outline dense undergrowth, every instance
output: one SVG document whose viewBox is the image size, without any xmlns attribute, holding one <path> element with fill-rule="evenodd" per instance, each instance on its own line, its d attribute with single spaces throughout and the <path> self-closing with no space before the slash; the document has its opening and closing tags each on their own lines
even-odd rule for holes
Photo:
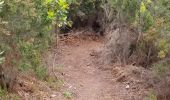
<svg viewBox="0 0 170 100">
<path fill-rule="evenodd" d="M 34 74 L 39 78 L 41 79 L 45 79 L 48 75 L 46 67 L 42 64 L 42 55 L 45 53 L 49 46 L 55 39 L 56 31 L 57 27 L 59 27 L 65 24 L 67 24 L 67 18 L 66 14 L 67 14 L 68 5 L 66 1 L 61 0 L 57 1 L 53 0 L 33 0 L 35 1 L 27 0 L 1 0 L 0 4 L 1 6 L 0 21 L 1 19 L 0 26 L 1 24 L 0 35 L 0 47 L 1 57 L 0 61 L 2 66 L 1 71 L 4 77 L 2 77 L 3 84 L 1 83 L 3 88 L 7 88 L 6 87 L 6 85 L 10 84 L 7 80 L 14 80 L 16 77 L 18 72 L 22 71 L 26 72 L 30 72 Z M 8 78 L 8 77 L 12 77 L 13 78 Z M 12 75 L 10 74 L 13 73 Z M 9 81 L 12 82 L 14 81 Z"/>
</svg>

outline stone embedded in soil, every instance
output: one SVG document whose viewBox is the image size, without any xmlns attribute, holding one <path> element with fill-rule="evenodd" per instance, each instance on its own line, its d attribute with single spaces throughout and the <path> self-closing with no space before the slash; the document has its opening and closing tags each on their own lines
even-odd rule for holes
<svg viewBox="0 0 170 100">
<path fill-rule="evenodd" d="M 128 85 L 127 84 L 125 88 L 128 89 L 131 87 Z"/>
<path fill-rule="evenodd" d="M 56 97 L 58 95 L 52 94 L 51 97 L 52 98 Z"/>
</svg>

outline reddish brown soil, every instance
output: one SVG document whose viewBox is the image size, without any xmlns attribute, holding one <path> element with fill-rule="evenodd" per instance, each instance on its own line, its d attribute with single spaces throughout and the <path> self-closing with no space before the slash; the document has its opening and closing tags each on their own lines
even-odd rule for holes
<svg viewBox="0 0 170 100">
<path fill-rule="evenodd" d="M 107 63 L 102 63 L 105 61 L 110 60 L 100 55 L 104 50 L 105 43 L 102 39 L 92 35 L 79 35 L 71 35 L 67 37 L 61 38 L 57 45 L 53 46 L 49 53 L 47 53 L 44 59 L 47 64 L 48 69 L 50 74 L 49 78 L 55 76 L 51 82 L 47 81 L 46 82 L 38 80 L 33 76 L 24 76 L 19 78 L 19 83 L 17 87 L 17 92 L 20 97 L 24 100 L 66 100 L 70 97 L 69 99 L 74 100 L 147 100 L 145 97 L 147 96 L 149 88 L 152 88 L 152 85 L 148 76 L 152 76 L 149 71 L 141 67 L 131 66 L 131 65 L 123 67 L 114 64 L 109 66 Z M 63 83 L 58 84 L 60 83 L 56 80 L 63 80 Z"/>
<path fill-rule="evenodd" d="M 141 83 L 139 82 L 139 84 L 134 84 L 136 83 L 130 84 L 133 82 L 129 82 L 131 79 L 128 80 L 128 74 L 131 74 L 131 72 L 127 73 L 124 69 L 135 69 L 136 67 L 131 66 L 124 68 L 117 69 L 117 68 L 113 66 L 109 66 L 108 68 L 103 69 L 100 67 L 104 67 L 108 65 L 100 65 L 96 64 L 97 52 L 102 50 L 104 45 L 104 42 L 92 36 L 79 37 L 71 36 L 60 41 L 59 44 L 55 50 L 57 50 L 57 54 L 55 62 L 54 67 L 58 69 L 57 67 L 62 67 L 62 71 L 57 71 L 53 73 L 55 73 L 63 79 L 64 79 L 64 86 L 61 90 L 61 93 L 68 92 L 72 94 L 71 100 L 76 100 L 143 100 L 144 96 L 142 92 L 146 91 L 144 90 L 146 89 L 139 89 L 143 86 L 137 86 Z M 141 78 L 139 75 L 139 81 Z M 132 89 L 132 85 L 133 87 L 135 89 Z M 60 100 L 59 97 L 58 100 Z"/>
</svg>

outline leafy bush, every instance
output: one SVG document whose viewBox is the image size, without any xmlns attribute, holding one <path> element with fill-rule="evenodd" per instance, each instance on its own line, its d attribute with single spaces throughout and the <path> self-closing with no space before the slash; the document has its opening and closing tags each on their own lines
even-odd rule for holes
<svg viewBox="0 0 170 100">
<path fill-rule="evenodd" d="M 128 28 L 133 28 L 133 30 L 137 30 L 138 40 L 140 39 L 140 43 L 139 41 L 136 42 L 138 42 L 137 46 L 139 46 L 139 48 L 147 54 L 143 54 L 149 57 L 148 58 L 148 59 L 152 59 L 156 55 L 157 56 L 154 61 L 158 61 L 158 60 L 166 58 L 169 54 L 170 49 L 169 44 L 170 40 L 169 42 L 170 22 L 170 20 L 168 16 L 170 15 L 170 11 L 169 6 L 170 8 L 170 2 L 169 4 L 168 0 L 159 0 L 155 1 L 149 0 L 139 0 L 141 1 L 135 0 L 108 0 L 109 4 L 110 2 L 111 7 L 117 11 L 117 21 L 121 29 L 121 25 L 133 26 Z"/>
<path fill-rule="evenodd" d="M 11 98 L 9 94 L 8 96 L 8 92 L 0 87 L 0 100 L 11 100 L 12 96 Z M 14 100 L 20 100 L 16 98 L 18 98 L 15 94 Z"/>
<path fill-rule="evenodd" d="M 73 27 L 78 27 L 76 26 L 80 27 L 85 26 L 89 26 L 92 24 L 90 23 L 98 20 L 100 19 L 96 17 L 99 16 L 103 16 L 98 14 L 100 13 L 101 15 L 102 13 L 101 14 L 102 10 L 102 6 L 101 8 L 102 0 L 67 0 L 69 1 L 70 9 L 67 11 L 69 12 L 68 15 L 69 21 L 70 19 L 73 23 Z M 101 18 L 100 21 L 102 20 Z"/>
<path fill-rule="evenodd" d="M 0 19 L 2 19 L 2 22 L 6 22 L 1 25 L 2 27 L 3 25 L 1 32 L 2 31 L 1 37 L 2 37 L 0 46 L 3 51 L 5 51 L 5 56 L 9 55 L 9 51 L 11 52 L 13 49 L 13 54 L 17 54 L 19 59 L 20 60 L 15 60 L 15 55 L 13 59 L 8 60 L 8 62 L 11 62 L 12 66 L 19 66 L 20 71 L 21 70 L 30 71 L 36 72 L 35 73 L 39 78 L 43 79 L 47 74 L 46 68 L 41 64 L 42 60 L 41 61 L 42 55 L 52 42 L 55 36 L 52 31 L 53 30 L 65 24 L 67 24 L 67 10 L 69 7 L 66 0 L 33 0 L 35 1 L 29 0 L 18 0 L 20 1 L 12 0 L 4 0 L 3 3 L 2 9 L 0 15 Z"/>
<path fill-rule="evenodd" d="M 170 26 L 170 19 L 169 17 L 170 13 L 169 13 L 170 11 L 169 6 L 170 8 L 170 4 L 168 0 L 159 0 L 155 1 L 152 1 L 153 11 L 152 13 L 154 14 L 154 22 L 152 26 L 148 28 L 148 29 L 144 34 L 144 40 L 146 43 L 150 43 L 149 47 L 154 47 L 156 52 L 154 53 L 156 56 L 157 62 L 154 63 L 153 66 L 155 70 L 158 74 L 158 75 L 162 76 L 164 74 L 168 71 L 169 71 L 169 67 L 168 58 L 170 50 L 170 40 L 169 42 L 170 36 Z M 162 61 L 159 61 L 160 60 Z"/>
<path fill-rule="evenodd" d="M 71 99 L 72 97 L 72 93 L 68 91 L 64 91 L 66 92 L 63 92 L 64 97 L 68 99 Z"/>
</svg>

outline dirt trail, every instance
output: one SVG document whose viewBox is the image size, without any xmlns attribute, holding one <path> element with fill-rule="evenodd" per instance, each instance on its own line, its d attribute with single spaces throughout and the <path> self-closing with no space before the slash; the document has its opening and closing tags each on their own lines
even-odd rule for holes
<svg viewBox="0 0 170 100">
<path fill-rule="evenodd" d="M 107 78 L 109 73 L 104 73 L 99 70 L 98 67 L 93 64 L 93 56 L 92 52 L 96 50 L 101 48 L 103 44 L 101 42 L 91 41 L 79 41 L 79 43 L 72 45 L 66 45 L 63 47 L 62 48 L 63 52 L 62 50 L 61 58 L 58 60 L 58 64 L 63 66 L 64 68 L 65 83 L 66 87 L 69 87 L 69 91 L 73 93 L 75 97 L 74 98 L 74 99 L 81 100 L 111 100 L 110 94 L 109 93 L 111 85 L 110 81 Z"/>
<path fill-rule="evenodd" d="M 133 97 L 136 93 L 135 91 L 130 91 L 130 90 L 126 88 L 127 84 L 117 82 L 114 80 L 115 78 L 113 75 L 113 70 L 103 70 L 98 66 L 94 62 L 96 56 L 95 52 L 103 49 L 104 44 L 102 41 L 98 41 L 91 39 L 69 38 L 67 39 L 62 40 L 64 41 L 60 41 L 58 48 L 56 50 L 58 51 L 55 63 L 55 68 L 59 67 L 61 68 L 59 69 L 63 71 L 55 71 L 56 74 L 64 79 L 64 86 L 61 91 L 61 93 L 67 92 L 72 93 L 72 95 L 71 99 L 74 100 L 142 100 L 137 98 L 139 96 Z M 57 99 L 60 100 L 60 98 L 56 98 L 53 100 Z M 113 69 L 112 65 L 111 68 Z"/>
</svg>

